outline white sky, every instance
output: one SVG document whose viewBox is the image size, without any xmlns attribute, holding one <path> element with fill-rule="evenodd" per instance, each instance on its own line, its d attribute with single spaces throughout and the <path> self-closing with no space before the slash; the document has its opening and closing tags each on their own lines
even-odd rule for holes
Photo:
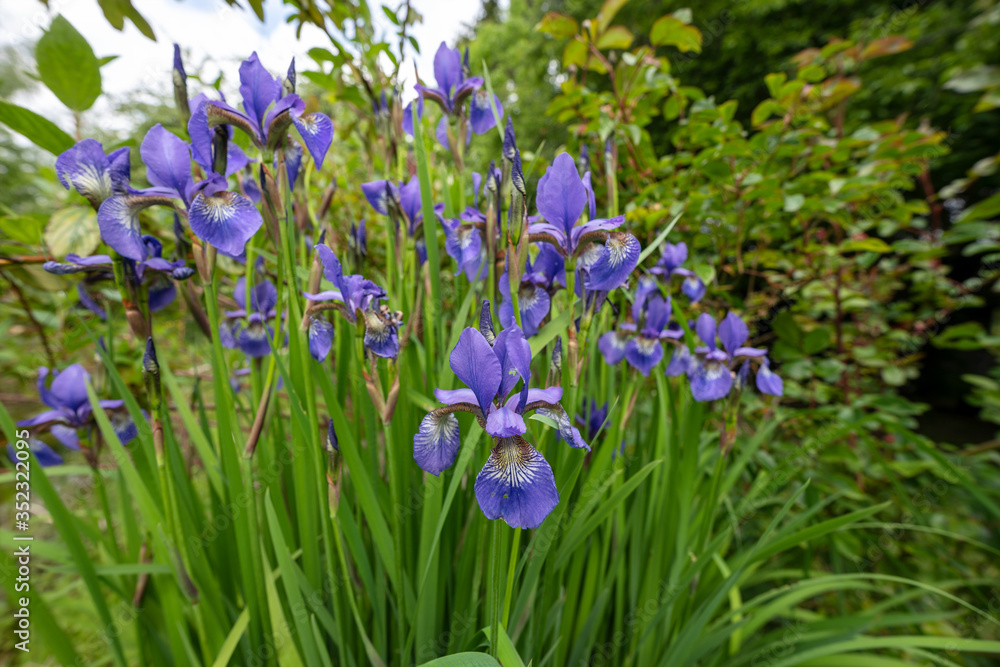
<svg viewBox="0 0 1000 667">
<path fill-rule="evenodd" d="M 109 26 L 96 0 L 49 0 L 49 9 L 36 0 L 0 0 L 0 44 L 30 44 L 39 38 L 54 16 L 61 12 L 88 41 L 99 58 L 116 54 L 120 57 L 102 68 L 103 89 L 112 99 L 130 91 L 158 91 L 170 98 L 173 43 L 180 43 L 189 75 L 203 62 L 202 75 L 210 82 L 223 70 L 226 76 L 224 91 L 229 95 L 238 88 L 238 64 L 255 50 L 266 68 L 274 74 L 284 74 L 293 55 L 299 72 L 317 67 L 305 53 L 316 45 L 332 49 L 328 38 L 316 26 L 306 25 L 296 40 L 294 24 L 284 22 L 292 10 L 277 0 L 265 0 L 265 23 L 261 23 L 251 11 L 229 8 L 223 0 L 133 0 L 133 4 L 155 30 L 157 42 L 147 39 L 128 20 L 122 33 Z M 471 24 L 482 9 L 479 0 L 411 0 L 411 4 L 425 19 L 411 30 L 423 51 L 416 59 L 422 77 L 433 79 L 433 55 L 442 40 L 452 46 L 465 25 Z M 48 117 L 68 131 L 72 129 L 72 114 L 42 85 L 37 91 L 10 100 Z M 84 116 L 84 125 L 99 125 L 108 129 L 126 129 L 127 122 L 111 113 L 112 106 L 104 96 Z M 394 27 L 383 14 L 380 0 L 369 0 L 373 19 L 395 46 Z M 412 96 L 414 52 L 407 44 L 407 62 L 403 65 L 404 99 Z M 188 82 L 191 98 L 200 91 L 196 82 Z M 389 7 L 397 6 L 399 0 L 383 0 Z"/>
</svg>

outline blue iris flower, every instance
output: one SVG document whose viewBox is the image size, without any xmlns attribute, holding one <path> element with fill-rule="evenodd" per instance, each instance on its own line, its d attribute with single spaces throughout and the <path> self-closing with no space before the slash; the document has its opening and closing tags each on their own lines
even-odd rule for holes
<svg viewBox="0 0 1000 667">
<path fill-rule="evenodd" d="M 684 277 L 681 288 L 682 292 L 689 298 L 692 303 L 698 302 L 706 293 L 706 287 L 703 281 L 692 271 L 681 266 L 688 259 L 688 249 L 685 241 L 677 244 L 665 243 L 662 255 L 655 266 L 650 269 L 651 273 L 661 276 L 668 281 L 675 275 Z"/>
<path fill-rule="evenodd" d="M 454 463 L 461 442 L 458 423 L 454 412 L 471 412 L 494 441 L 490 456 L 475 481 L 475 494 L 483 512 L 490 520 L 502 518 L 512 527 L 536 528 L 560 501 L 552 470 L 541 453 L 525 440 L 526 426 L 523 415 L 535 411 L 555 421 L 561 438 L 573 447 L 589 450 L 588 445 L 561 406 L 562 388 L 530 389 L 531 348 L 519 327 L 513 325 L 495 335 L 490 324 L 489 301 L 484 301 L 480 322 L 485 331 L 470 327 L 463 331 L 449 358 L 451 369 L 467 388 L 452 390 L 435 389 L 435 396 L 445 405 L 425 415 L 414 439 L 414 460 L 425 471 L 438 475 Z M 514 391 L 520 382 L 521 391 Z"/>
<path fill-rule="evenodd" d="M 340 311 L 349 322 L 356 323 L 360 314 L 365 324 L 364 346 L 375 356 L 386 358 L 397 358 L 400 347 L 398 329 L 402 325 L 401 316 L 397 313 L 392 313 L 380 305 L 380 301 L 386 298 L 385 290 L 372 281 L 357 274 L 344 275 L 341 262 L 327 245 L 321 244 L 315 246 L 324 269 L 324 275 L 335 288 L 314 294 L 304 293 L 305 298 L 313 302 L 330 302 L 331 306 Z M 310 325 L 310 350 L 317 361 L 323 361 L 332 343 L 333 328 L 324 326 L 321 319 L 314 317 Z"/>
<path fill-rule="evenodd" d="M 528 230 L 534 240 L 551 243 L 563 257 L 577 257 L 591 249 L 582 265 L 583 288 L 593 291 L 608 291 L 623 285 L 638 264 L 641 246 L 633 235 L 615 230 L 624 223 L 624 216 L 607 219 L 594 219 L 596 210 L 589 172 L 581 179 L 573 159 L 568 153 L 560 153 L 539 181 L 537 191 L 537 209 L 545 221 L 530 224 Z M 591 220 L 579 225 L 581 216 L 588 204 Z M 603 246 L 592 249 L 591 242 L 603 242 Z"/>
<path fill-rule="evenodd" d="M 77 430 L 93 424 L 93 412 L 87 393 L 87 385 L 90 381 L 90 373 L 81 364 L 72 364 L 60 372 L 43 367 L 38 368 L 37 388 L 41 400 L 49 409 L 16 424 L 20 427 L 32 427 L 36 429 L 48 429 L 59 442 L 70 449 L 77 450 L 81 448 Z M 138 433 L 137 427 L 124 408 L 124 400 L 100 400 L 98 405 L 109 412 L 109 417 L 116 433 L 123 444 L 128 444 Z"/>
<path fill-rule="evenodd" d="M 469 122 L 466 128 L 466 144 L 471 138 L 472 133 L 483 135 L 497 125 L 490 102 L 495 104 L 499 118 L 503 118 L 504 110 L 498 97 L 483 90 L 484 80 L 480 77 L 468 77 L 468 49 L 464 61 L 458 48 L 448 48 L 443 41 L 434 56 L 434 74 L 437 86 L 431 87 L 418 83 L 415 87 L 419 97 L 407 105 L 403 113 L 402 128 L 409 134 L 413 134 L 412 117 L 413 104 L 417 105 L 417 116 L 422 119 L 424 100 L 428 99 L 438 104 L 444 113 L 437 126 L 435 134 L 441 144 L 448 148 L 447 129 L 448 117 L 462 114 L 465 100 L 470 98 L 469 113 Z"/>
<path fill-rule="evenodd" d="M 699 401 L 709 401 L 719 399 L 728 395 L 734 384 L 734 368 L 739 362 L 743 362 L 742 374 L 747 374 L 751 363 L 759 363 L 756 375 L 756 383 L 758 390 L 765 394 L 783 396 L 783 380 L 772 371 L 764 349 L 744 346 L 749 336 L 749 329 L 740 317 L 731 312 L 718 325 L 711 315 L 703 312 L 695 322 L 694 330 L 703 345 L 696 347 L 693 355 L 686 346 L 679 347 L 666 370 L 668 377 L 687 373 L 694 398 Z"/>
</svg>

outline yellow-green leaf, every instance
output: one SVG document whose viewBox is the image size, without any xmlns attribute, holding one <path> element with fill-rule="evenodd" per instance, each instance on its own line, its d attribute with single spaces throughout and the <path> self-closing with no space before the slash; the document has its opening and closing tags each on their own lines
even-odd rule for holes
<svg viewBox="0 0 1000 667">
<path fill-rule="evenodd" d="M 682 52 L 694 51 L 700 53 L 702 45 L 702 34 L 696 27 L 688 25 L 673 15 L 667 15 L 660 18 L 654 23 L 650 32 L 650 41 L 655 46 L 674 46 Z"/>
<path fill-rule="evenodd" d="M 96 214 L 91 208 L 79 206 L 62 209 L 53 214 L 45 230 L 44 239 L 47 247 L 54 257 L 61 258 L 71 252 L 83 255 L 91 253 L 100 243 L 100 234 Z"/>
<path fill-rule="evenodd" d="M 862 239 L 849 239 L 840 245 L 840 252 L 868 252 L 885 253 L 891 251 L 891 247 L 883 240 L 876 238 L 866 238 Z"/>
<path fill-rule="evenodd" d="M 597 41 L 596 45 L 600 50 L 615 49 L 628 49 L 634 40 L 632 33 L 623 26 L 613 26 L 602 34 Z"/>
<path fill-rule="evenodd" d="M 555 12 L 548 12 L 535 27 L 535 30 L 542 32 L 558 39 L 566 38 L 574 36 L 578 31 L 579 26 L 576 20 L 571 17 Z"/>
</svg>

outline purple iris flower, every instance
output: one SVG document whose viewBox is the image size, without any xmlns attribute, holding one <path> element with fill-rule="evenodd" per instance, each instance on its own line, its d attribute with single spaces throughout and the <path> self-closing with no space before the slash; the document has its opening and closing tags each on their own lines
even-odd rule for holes
<svg viewBox="0 0 1000 667">
<path fill-rule="evenodd" d="M 63 186 L 67 189 L 73 188 L 88 200 L 94 209 L 98 210 L 103 202 L 114 195 L 125 195 L 129 188 L 130 172 L 130 157 L 128 147 L 119 148 L 106 155 L 101 144 L 93 139 L 84 139 L 60 155 L 56 161 L 56 173 Z"/>
<path fill-rule="evenodd" d="M 318 112 L 306 114 L 304 101 L 293 92 L 285 93 L 282 77 L 272 77 L 262 65 L 255 51 L 239 68 L 242 112 L 222 101 L 202 99 L 193 111 L 188 127 L 194 153 L 204 160 L 209 160 L 212 153 L 211 128 L 217 125 L 231 125 L 243 130 L 261 151 L 272 150 L 286 144 L 288 127 L 294 125 L 318 167 L 322 164 L 333 138 L 333 124 L 327 115 Z M 294 68 L 289 69 L 291 75 L 290 82 L 294 77 Z"/>
<path fill-rule="evenodd" d="M 523 416 L 533 410 L 556 421 L 561 438 L 575 448 L 590 449 L 578 430 L 573 426 L 559 402 L 562 396 L 562 388 L 530 389 L 531 349 L 521 330 L 514 325 L 495 335 L 489 323 L 489 301 L 484 301 L 480 322 L 485 331 L 470 327 L 464 330 L 450 356 L 450 367 L 467 388 L 452 390 L 435 389 L 435 396 L 445 405 L 427 414 L 414 437 L 414 459 L 420 467 L 431 474 L 438 475 L 453 464 L 460 446 L 459 424 L 454 414 L 459 411 L 470 412 L 496 443 L 475 484 L 475 494 L 483 512 L 490 520 L 502 518 L 512 527 L 536 528 L 560 501 L 552 470 L 541 453 L 524 439 L 527 428 Z M 520 392 L 513 391 L 521 383 Z"/>
<path fill-rule="evenodd" d="M 39 440 L 33 438 L 28 441 L 29 447 L 32 452 L 41 466 L 45 468 L 60 465 L 64 462 L 63 457 L 45 443 Z M 16 450 L 13 443 L 8 443 L 6 450 L 11 463 L 15 463 L 19 460 L 16 455 Z"/>
<path fill-rule="evenodd" d="M 692 271 L 681 266 L 688 259 L 688 249 L 685 241 L 677 244 L 665 243 L 662 255 L 655 266 L 650 269 L 651 273 L 661 276 L 668 281 L 674 275 L 685 277 L 680 290 L 689 298 L 692 303 L 698 302 L 706 293 L 706 287 L 703 281 Z"/>
<path fill-rule="evenodd" d="M 730 311 L 717 328 L 714 318 L 703 312 L 695 323 L 695 332 L 704 345 L 697 347 L 692 358 L 685 364 L 694 398 L 699 401 L 708 401 L 722 398 L 729 394 L 733 384 L 733 368 L 741 360 L 750 361 L 756 359 L 761 362 L 757 374 L 757 387 L 762 393 L 779 396 L 783 394 L 783 383 L 780 377 L 770 370 L 764 349 L 743 346 L 749 336 L 748 326 L 738 316 Z M 721 347 L 716 344 L 717 336 Z"/>
<path fill-rule="evenodd" d="M 590 403 L 590 408 L 586 416 L 579 414 L 576 417 L 577 424 L 587 429 L 588 439 L 592 442 L 595 440 L 605 424 L 608 416 L 608 402 L 606 402 L 600 407 L 598 407 L 595 400 L 591 398 Z"/>
<path fill-rule="evenodd" d="M 126 259 L 127 272 L 138 284 L 147 286 L 150 312 L 158 312 L 171 304 L 176 297 L 176 288 L 172 280 L 185 280 L 194 275 L 194 271 L 181 260 L 171 262 L 162 257 L 163 246 L 159 240 L 149 235 L 144 235 L 141 240 L 146 250 L 146 258 L 137 262 Z M 57 275 L 64 275 L 82 272 L 87 272 L 89 276 L 87 282 L 113 279 L 113 261 L 110 256 L 102 254 L 82 257 L 70 252 L 63 262 L 49 261 L 42 265 L 45 271 Z M 81 304 L 105 320 L 104 313 L 80 282 L 78 288 Z"/>
<path fill-rule="evenodd" d="M 379 301 L 386 298 L 386 292 L 380 286 L 358 274 L 344 275 L 342 264 L 330 248 L 322 243 L 315 246 L 324 269 L 324 276 L 333 284 L 335 289 L 315 293 L 304 293 L 305 298 L 314 302 L 333 302 L 333 307 L 341 311 L 350 323 L 356 323 L 359 311 L 365 322 L 364 345 L 373 355 L 385 358 L 395 358 L 399 352 L 398 328 L 402 324 L 401 316 L 380 305 Z M 310 326 L 310 348 L 314 357 L 325 347 L 328 352 L 334 330 L 321 327 L 314 331 Z"/>
<path fill-rule="evenodd" d="M 350 230 L 349 241 L 349 247 L 356 257 L 362 258 L 367 256 L 367 240 L 366 221 L 362 218 L 357 225 L 352 221 Z"/>
<path fill-rule="evenodd" d="M 491 106 L 491 97 L 489 92 L 481 89 L 485 81 L 480 77 L 468 77 L 467 50 L 464 68 L 459 48 L 451 49 L 442 41 L 435 55 L 434 64 L 434 72 L 437 88 L 417 83 L 418 98 L 408 104 L 403 114 L 403 130 L 412 135 L 412 105 L 417 104 L 417 116 L 422 119 L 424 98 L 429 99 L 439 105 L 445 114 L 439 122 L 436 131 L 437 140 L 447 147 L 447 116 L 458 116 L 466 99 L 470 99 L 469 112 L 469 123 L 467 127 L 467 143 L 473 132 L 478 135 L 484 134 L 497 125 Z M 503 118 L 505 112 L 497 95 L 492 95 L 492 101 L 496 106 L 499 118 Z"/>
<path fill-rule="evenodd" d="M 245 277 L 241 277 L 235 285 L 233 296 L 239 308 L 225 313 L 229 321 L 220 325 L 220 340 L 225 347 L 242 350 L 250 359 L 266 356 L 271 352 L 271 345 L 274 333 L 269 323 L 277 317 L 277 291 L 273 283 L 263 279 L 249 290 L 250 303 L 248 308 L 247 299 L 248 293 Z"/>
<path fill-rule="evenodd" d="M 564 258 L 575 256 L 588 248 L 590 241 L 604 241 L 603 250 L 589 266 L 584 278 L 585 288 L 595 291 L 608 291 L 624 284 L 638 263 L 641 248 L 637 239 L 630 234 L 614 230 L 624 223 L 624 216 L 607 219 L 593 219 L 583 224 L 578 224 L 581 215 L 592 199 L 592 189 L 588 187 L 589 179 L 580 179 L 573 159 L 568 153 L 560 153 L 537 184 L 537 209 L 546 221 L 529 224 L 529 232 L 538 240 L 553 244 Z M 592 205 L 590 213 L 595 212 Z"/>
<path fill-rule="evenodd" d="M 679 338 L 684 334 L 681 330 L 668 327 L 671 311 L 670 297 L 665 298 L 659 293 L 659 287 L 647 277 L 639 282 L 632 308 L 632 322 L 621 325 L 618 331 L 607 332 L 598 340 L 598 347 L 608 364 L 613 365 L 624 359 L 645 376 L 661 361 L 664 355 L 662 340 Z"/>
<path fill-rule="evenodd" d="M 250 200 L 239 194 L 227 191 L 226 178 L 214 173 L 206 180 L 195 183 L 191 174 L 191 147 L 158 124 L 148 132 L 140 148 L 140 154 L 147 167 L 147 175 L 154 187 L 137 191 L 127 185 L 127 172 L 120 185 L 98 208 L 98 222 L 103 240 L 122 256 L 137 261 L 145 259 L 148 253 L 139 229 L 139 212 L 153 205 L 174 206 L 173 199 L 181 199 L 188 209 L 188 219 L 192 232 L 227 256 L 236 257 L 242 254 L 246 242 L 262 225 L 262 217 Z"/>
<path fill-rule="evenodd" d="M 47 382 L 50 372 L 47 367 L 38 368 L 37 387 L 41 401 L 50 409 L 16 424 L 21 427 L 47 427 L 55 438 L 66 447 L 75 450 L 80 449 L 77 430 L 93 423 L 93 415 L 86 388 L 91 376 L 80 364 L 73 364 L 61 371 L 51 371 L 51 383 Z M 109 417 L 116 433 L 123 444 L 128 444 L 137 434 L 137 427 L 124 409 L 124 400 L 100 400 L 98 405 L 110 412 Z"/>
<path fill-rule="evenodd" d="M 543 320 L 549 314 L 552 294 L 561 286 L 565 287 L 566 280 L 565 261 L 550 243 L 538 243 L 539 251 L 534 260 L 528 258 L 518 291 L 518 302 L 524 334 L 529 338 L 537 334 Z M 499 319 L 504 328 L 515 323 L 508 273 L 505 264 L 505 270 L 499 280 L 499 290 L 503 298 L 498 310 Z"/>
<path fill-rule="evenodd" d="M 369 182 L 361 185 L 362 191 L 372 208 L 378 213 L 396 218 L 400 214 L 404 216 L 407 223 L 407 229 L 410 236 L 415 236 L 423 221 L 422 202 L 418 178 L 414 176 L 406 183 L 401 182 L 398 184 L 385 180 Z M 443 211 L 443 204 L 435 207 L 436 212 Z"/>
<path fill-rule="evenodd" d="M 446 237 L 445 251 L 459 264 L 455 276 L 464 272 L 471 283 L 481 280 L 488 274 L 488 270 L 486 246 L 483 240 L 481 232 L 474 225 L 464 224 L 458 219 L 450 219 L 442 218 L 443 226 Z"/>
</svg>

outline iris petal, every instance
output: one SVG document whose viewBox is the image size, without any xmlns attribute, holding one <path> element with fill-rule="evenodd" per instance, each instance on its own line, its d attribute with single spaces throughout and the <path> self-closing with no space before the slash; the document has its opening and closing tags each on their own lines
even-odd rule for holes
<svg viewBox="0 0 1000 667">
<path fill-rule="evenodd" d="M 576 169 L 575 161 L 569 154 L 564 152 L 557 156 L 537 184 L 537 209 L 547 222 L 563 230 L 565 234 L 569 235 L 587 204 L 587 192 Z"/>
<path fill-rule="evenodd" d="M 690 384 L 693 397 L 698 401 L 710 401 L 725 397 L 730 391 L 733 380 L 729 369 L 724 363 L 708 359 L 700 361 L 690 374 Z"/>
<path fill-rule="evenodd" d="M 97 217 L 102 240 L 122 256 L 137 261 L 143 260 L 146 256 L 146 247 L 141 238 L 138 215 L 144 209 L 154 205 L 172 205 L 170 198 L 159 196 L 128 195 L 110 197 L 100 205 Z"/>
<path fill-rule="evenodd" d="M 549 418 L 556 422 L 560 439 L 572 447 L 585 450 L 590 452 L 590 447 L 583 437 L 579 430 L 573 425 L 568 415 L 562 407 L 558 404 L 551 407 L 539 408 L 536 412 L 541 415 Z"/>
<path fill-rule="evenodd" d="M 482 410 L 486 415 L 500 386 L 503 375 L 502 366 L 493 349 L 477 329 L 468 326 L 460 335 L 458 343 L 451 353 L 449 359 L 451 368 L 458 378 L 473 391 Z"/>
<path fill-rule="evenodd" d="M 459 424 L 454 414 L 447 412 L 433 411 L 424 417 L 417 432 L 414 437 L 414 458 L 417 464 L 424 470 L 436 476 L 453 464 L 460 446 L 460 433 Z"/>
<path fill-rule="evenodd" d="M 238 257 L 243 253 L 247 242 L 262 226 L 263 220 L 258 210 L 249 199 L 239 194 L 227 191 L 222 191 L 211 195 L 200 193 L 195 197 L 189 210 L 189 222 L 192 232 L 202 240 L 210 244 L 223 254 L 232 257 Z"/>
<path fill-rule="evenodd" d="M 720 324 L 718 330 L 718 335 L 725 350 L 731 355 L 746 342 L 749 336 L 749 331 L 747 326 L 742 319 L 730 311 Z"/>
<path fill-rule="evenodd" d="M 505 406 L 491 413 L 487 419 L 486 424 L 486 432 L 495 437 L 506 438 L 524 434 L 527 428 L 522 416 L 510 408 Z"/>
<path fill-rule="evenodd" d="M 315 360 L 321 362 L 325 360 L 329 353 L 332 346 L 333 332 L 333 325 L 327 320 L 320 318 L 312 318 L 310 322 L 308 334 L 310 353 Z"/>
<path fill-rule="evenodd" d="M 477 477 L 475 484 L 476 497 L 485 516 L 491 520 L 502 518 L 510 527 L 537 528 L 560 501 L 551 467 L 540 453 L 521 437 L 501 439 L 492 451 L 489 459 Z"/>
<path fill-rule="evenodd" d="M 602 354 L 606 363 L 613 366 L 621 362 L 625 357 L 627 346 L 627 339 L 617 332 L 611 331 L 602 335 L 598 341 L 598 348 Z"/>
<path fill-rule="evenodd" d="M 321 113 L 313 113 L 301 115 L 293 114 L 293 121 L 314 161 L 317 169 L 321 167 L 332 142 L 334 127 L 330 118 Z"/>
<path fill-rule="evenodd" d="M 641 372 L 644 376 L 648 376 L 653 367 L 660 362 L 663 356 L 663 348 L 661 342 L 657 339 L 648 338 L 643 336 L 636 336 L 628 342 L 626 346 L 625 357 L 632 366 Z"/>
<path fill-rule="evenodd" d="M 602 291 L 609 291 L 622 285 L 627 281 L 628 277 L 638 264 L 641 247 L 638 240 L 632 235 L 613 231 L 609 236 L 604 249 L 597 261 L 590 267 L 587 288 L 591 290 Z"/>
</svg>

